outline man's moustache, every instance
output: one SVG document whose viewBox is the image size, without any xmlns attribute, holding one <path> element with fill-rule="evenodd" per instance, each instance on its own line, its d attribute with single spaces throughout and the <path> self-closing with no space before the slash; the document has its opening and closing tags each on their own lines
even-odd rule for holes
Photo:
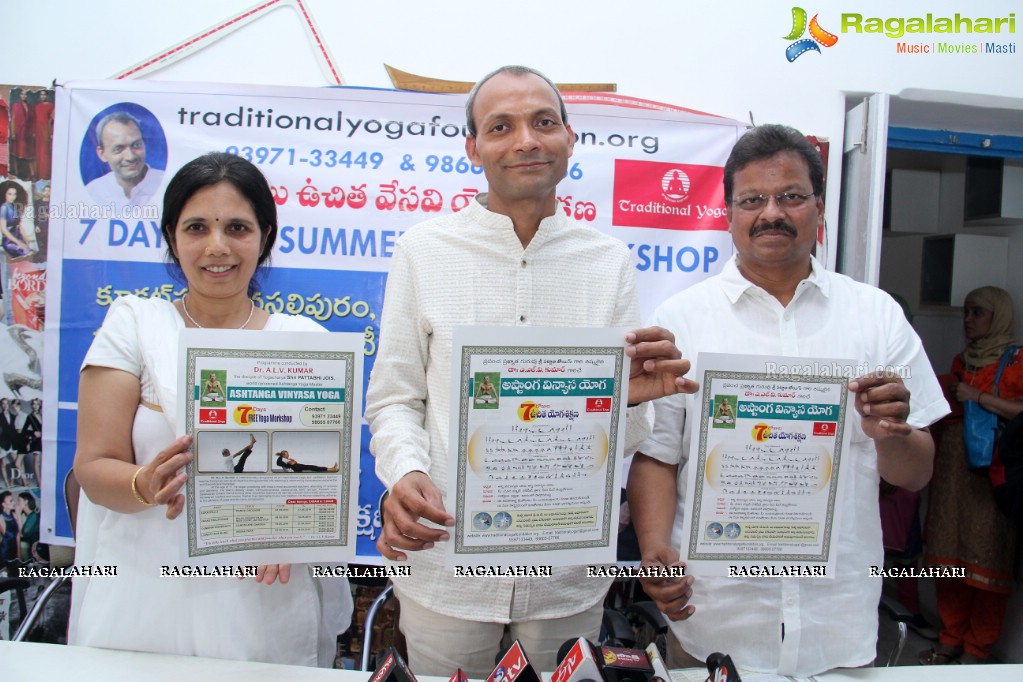
<svg viewBox="0 0 1023 682">
<path fill-rule="evenodd" d="M 750 231 L 750 238 L 753 238 L 766 231 L 782 231 L 794 237 L 798 234 L 795 228 L 786 222 L 777 222 L 773 223 L 762 223 L 754 226 Z"/>
</svg>

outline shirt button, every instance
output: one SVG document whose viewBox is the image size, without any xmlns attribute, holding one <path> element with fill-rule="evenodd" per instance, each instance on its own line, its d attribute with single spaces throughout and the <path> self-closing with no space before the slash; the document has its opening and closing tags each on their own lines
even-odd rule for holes
<svg viewBox="0 0 1023 682">
<path fill-rule="evenodd" d="M 525 267 L 527 266 L 527 262 L 524 258 L 521 262 L 521 264 L 524 268 Z"/>
<path fill-rule="evenodd" d="M 526 317 L 524 315 L 520 315 L 519 320 L 521 322 L 525 322 Z"/>
</svg>

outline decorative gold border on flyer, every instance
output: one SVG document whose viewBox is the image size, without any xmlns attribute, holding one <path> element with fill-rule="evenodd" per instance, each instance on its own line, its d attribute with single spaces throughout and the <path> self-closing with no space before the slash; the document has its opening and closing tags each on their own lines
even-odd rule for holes
<svg viewBox="0 0 1023 682">
<path fill-rule="evenodd" d="M 362 388 L 353 386 L 355 379 L 355 353 L 347 351 L 301 351 L 191 347 L 187 349 L 186 376 L 189 388 L 195 385 L 197 360 L 201 358 L 232 358 L 277 359 L 345 362 L 345 391 L 343 427 L 345 436 L 342 440 L 339 472 L 351 472 L 352 444 L 352 429 L 359 426 L 354 423 L 353 401 L 350 392 Z M 349 506 L 351 502 L 351 486 L 349 480 L 341 489 L 339 501 L 339 518 L 337 538 L 317 541 L 297 540 L 278 546 L 269 547 L 265 541 L 235 544 L 199 549 L 193 524 L 188 525 L 188 554 L 193 557 L 242 551 L 296 547 L 348 547 L 349 523 Z M 189 507 L 189 518 L 194 518 L 197 513 L 194 476 L 189 476 L 187 480 L 187 491 L 186 500 Z M 185 411 L 186 434 L 194 434 L 194 408 Z M 276 474 L 268 473 L 251 475 L 271 477 Z"/>
<path fill-rule="evenodd" d="M 622 455 L 618 450 L 618 427 L 623 400 L 614 400 L 609 420 L 608 448 L 602 536 L 594 540 L 521 545 L 466 546 L 463 539 L 466 530 L 464 520 L 466 467 L 468 463 L 468 426 L 470 406 L 469 388 L 471 360 L 477 354 L 530 357 L 578 355 L 607 356 L 614 360 L 614 379 L 619 395 L 623 395 L 622 380 L 625 348 L 584 346 L 547 347 L 531 346 L 466 346 L 462 347 L 459 382 L 459 430 L 457 458 L 457 490 L 455 506 L 454 554 L 468 555 L 517 552 L 537 552 L 609 546 L 612 531 L 617 535 L 617 528 L 611 529 L 611 515 L 618 502 L 618 482 L 614 479 L 616 458 Z"/>
<path fill-rule="evenodd" d="M 838 425 L 835 433 L 832 475 L 828 485 L 829 491 L 825 532 L 822 542 L 822 551 L 817 554 L 738 554 L 697 552 L 701 530 L 697 517 L 692 520 L 686 559 L 694 560 L 732 561 L 745 564 L 778 561 L 824 563 L 828 561 L 834 527 L 839 481 L 837 473 L 840 469 L 847 407 L 847 396 L 843 396 L 839 403 Z M 695 463 L 697 479 L 692 505 L 686 507 L 695 510 L 702 509 L 704 487 L 703 482 L 707 464 L 707 438 L 709 431 L 711 414 L 710 409 L 713 392 L 710 388 L 717 379 L 787 382 L 799 384 L 835 384 L 848 392 L 849 379 L 845 377 L 770 374 L 758 372 L 738 372 L 718 370 L 705 370 L 703 377 L 704 384 L 699 426 L 700 436 L 698 456 Z"/>
</svg>

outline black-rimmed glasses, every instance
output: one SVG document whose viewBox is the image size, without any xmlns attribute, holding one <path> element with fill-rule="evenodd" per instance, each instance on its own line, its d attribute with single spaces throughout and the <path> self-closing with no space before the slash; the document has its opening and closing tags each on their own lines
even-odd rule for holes
<svg viewBox="0 0 1023 682">
<path fill-rule="evenodd" d="M 795 209 L 804 206 L 811 198 L 816 196 L 814 192 L 802 194 L 790 192 L 773 195 L 764 195 L 762 194 L 735 199 L 732 203 L 741 210 L 748 211 L 759 211 L 764 209 L 768 204 L 770 199 L 773 197 L 778 206 L 783 209 Z"/>
</svg>

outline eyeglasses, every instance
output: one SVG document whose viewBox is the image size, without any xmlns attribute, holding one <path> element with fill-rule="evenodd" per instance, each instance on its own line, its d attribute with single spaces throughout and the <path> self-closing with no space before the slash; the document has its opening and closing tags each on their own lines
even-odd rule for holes
<svg viewBox="0 0 1023 682">
<path fill-rule="evenodd" d="M 817 196 L 814 192 L 803 194 L 789 192 L 775 195 L 756 195 L 734 200 L 732 203 L 738 208 L 745 211 L 759 211 L 765 208 L 768 204 L 772 196 L 780 209 L 795 209 L 804 206 L 811 198 Z"/>
</svg>

